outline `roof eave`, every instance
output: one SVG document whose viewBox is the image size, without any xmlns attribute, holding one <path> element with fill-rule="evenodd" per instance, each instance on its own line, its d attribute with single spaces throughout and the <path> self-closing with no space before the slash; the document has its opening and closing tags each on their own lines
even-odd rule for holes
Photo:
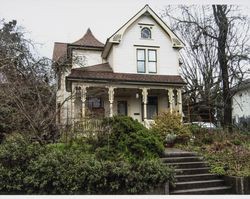
<svg viewBox="0 0 250 199">
<path fill-rule="evenodd" d="M 85 77 L 86 78 L 78 77 L 72 77 L 68 76 L 66 77 L 67 81 L 80 81 L 78 80 L 85 81 L 91 81 L 103 83 L 104 82 L 113 82 L 121 84 L 137 84 L 139 83 L 145 85 L 145 84 L 150 85 L 163 85 L 161 86 L 171 85 L 169 84 L 176 86 L 176 85 L 183 86 L 187 84 L 184 82 L 170 82 L 152 81 L 143 81 L 137 80 L 139 81 L 131 80 L 125 80 L 127 81 L 119 80 L 113 80 L 105 78 L 99 79 L 101 78 L 97 78 Z"/>
</svg>

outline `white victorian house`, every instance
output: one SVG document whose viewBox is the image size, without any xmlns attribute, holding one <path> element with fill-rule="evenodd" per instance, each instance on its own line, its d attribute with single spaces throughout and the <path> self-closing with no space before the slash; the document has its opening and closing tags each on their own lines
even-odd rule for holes
<svg viewBox="0 0 250 199">
<path fill-rule="evenodd" d="M 182 89 L 185 83 L 179 74 L 179 51 L 184 45 L 182 42 L 150 7 L 146 5 L 126 23 L 110 37 L 107 40 L 105 44 L 97 40 L 89 29 L 84 36 L 75 42 L 71 43 L 60 43 L 56 42 L 54 46 L 53 60 L 59 69 L 57 75 L 58 82 L 57 101 L 58 114 L 57 119 L 57 124 L 71 124 L 86 117 L 107 117 L 115 115 L 127 115 L 141 122 L 146 122 L 152 120 L 154 116 L 163 111 L 176 111 L 182 114 L 182 99 L 181 95 Z"/>
</svg>

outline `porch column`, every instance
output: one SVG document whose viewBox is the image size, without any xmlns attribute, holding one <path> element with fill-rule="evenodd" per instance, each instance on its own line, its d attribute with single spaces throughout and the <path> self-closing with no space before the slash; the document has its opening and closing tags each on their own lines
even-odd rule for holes
<svg viewBox="0 0 250 199">
<path fill-rule="evenodd" d="M 148 89 L 146 88 L 142 88 L 142 96 L 144 111 L 144 120 L 148 119 L 147 118 L 147 103 Z"/>
<path fill-rule="evenodd" d="M 179 113 L 181 116 L 181 123 L 183 118 L 182 117 L 182 89 L 178 89 L 177 91 L 178 101 L 177 99 L 178 103 L 178 107 Z"/>
<path fill-rule="evenodd" d="M 110 86 L 112 87 L 108 87 L 109 100 L 110 104 L 110 117 L 113 117 L 113 108 L 114 94 L 114 87 Z"/>
<path fill-rule="evenodd" d="M 75 86 L 72 86 L 71 99 L 71 121 L 74 125 L 75 113 L 75 102 L 74 104 L 75 100 L 76 88 Z"/>
<path fill-rule="evenodd" d="M 168 94 L 170 106 L 170 113 L 174 112 L 173 111 L 173 100 L 174 100 L 173 96 L 174 92 L 173 94 L 173 89 L 172 88 L 168 88 L 170 89 L 166 89 L 168 90 Z"/>
<path fill-rule="evenodd" d="M 86 98 L 87 88 L 88 87 L 84 86 L 82 88 L 82 93 L 80 94 L 82 94 L 81 98 L 82 102 L 82 118 L 86 117 L 85 116 L 85 106 Z"/>
<path fill-rule="evenodd" d="M 179 114 L 183 115 L 182 114 L 182 90 L 180 89 L 177 90 L 178 102 L 178 106 Z"/>
</svg>

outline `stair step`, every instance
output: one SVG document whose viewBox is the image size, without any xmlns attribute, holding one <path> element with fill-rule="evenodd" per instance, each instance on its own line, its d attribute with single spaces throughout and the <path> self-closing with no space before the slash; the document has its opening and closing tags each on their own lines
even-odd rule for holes
<svg viewBox="0 0 250 199">
<path fill-rule="evenodd" d="M 210 173 L 207 173 L 203 174 L 199 174 L 183 175 L 177 175 L 175 176 L 177 180 L 177 182 L 195 181 L 198 180 L 207 180 L 218 179 L 218 176 L 215 175 Z"/>
<path fill-rule="evenodd" d="M 177 173 L 186 174 L 200 174 L 209 173 L 210 167 L 204 167 L 200 168 L 195 168 L 179 169 L 175 169 L 176 174 Z"/>
<path fill-rule="evenodd" d="M 195 181 L 183 182 L 179 182 L 175 183 L 175 188 L 173 189 L 177 190 L 192 189 L 197 188 L 201 188 L 216 187 L 223 186 L 224 181 L 220 179 L 216 179 L 214 180 Z"/>
<path fill-rule="evenodd" d="M 202 157 L 198 156 L 189 156 L 185 157 L 169 157 L 161 158 L 161 159 L 164 163 L 168 163 L 181 162 L 186 162 L 199 161 L 203 159 Z"/>
<path fill-rule="evenodd" d="M 177 168 L 197 168 L 197 167 L 201 168 L 207 166 L 207 162 L 200 161 L 198 162 L 186 162 L 170 163 L 166 163 L 167 165 L 176 167 Z"/>
<path fill-rule="evenodd" d="M 169 193 L 172 194 L 183 194 L 187 195 L 204 194 L 230 194 L 231 188 L 232 187 L 226 186 L 220 186 L 218 187 L 201 188 L 196 189 L 192 189 L 178 190 L 171 192 Z"/>
<path fill-rule="evenodd" d="M 197 153 L 191 152 L 171 152 L 167 153 L 169 152 L 164 152 L 163 157 L 186 157 L 197 156 Z"/>
</svg>

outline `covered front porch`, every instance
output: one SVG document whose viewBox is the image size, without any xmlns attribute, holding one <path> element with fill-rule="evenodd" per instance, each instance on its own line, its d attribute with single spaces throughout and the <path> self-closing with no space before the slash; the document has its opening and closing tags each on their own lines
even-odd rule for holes
<svg viewBox="0 0 250 199">
<path fill-rule="evenodd" d="M 90 84 L 85 82 L 72 82 L 71 103 L 71 122 L 73 123 L 79 121 L 83 118 L 94 118 L 111 117 L 115 115 L 126 115 L 146 124 L 152 120 L 158 114 L 165 111 L 176 112 L 182 114 L 182 102 L 181 91 L 182 87 L 174 86 L 170 86 L 130 85 L 112 84 L 106 85 L 95 83 Z"/>
</svg>

